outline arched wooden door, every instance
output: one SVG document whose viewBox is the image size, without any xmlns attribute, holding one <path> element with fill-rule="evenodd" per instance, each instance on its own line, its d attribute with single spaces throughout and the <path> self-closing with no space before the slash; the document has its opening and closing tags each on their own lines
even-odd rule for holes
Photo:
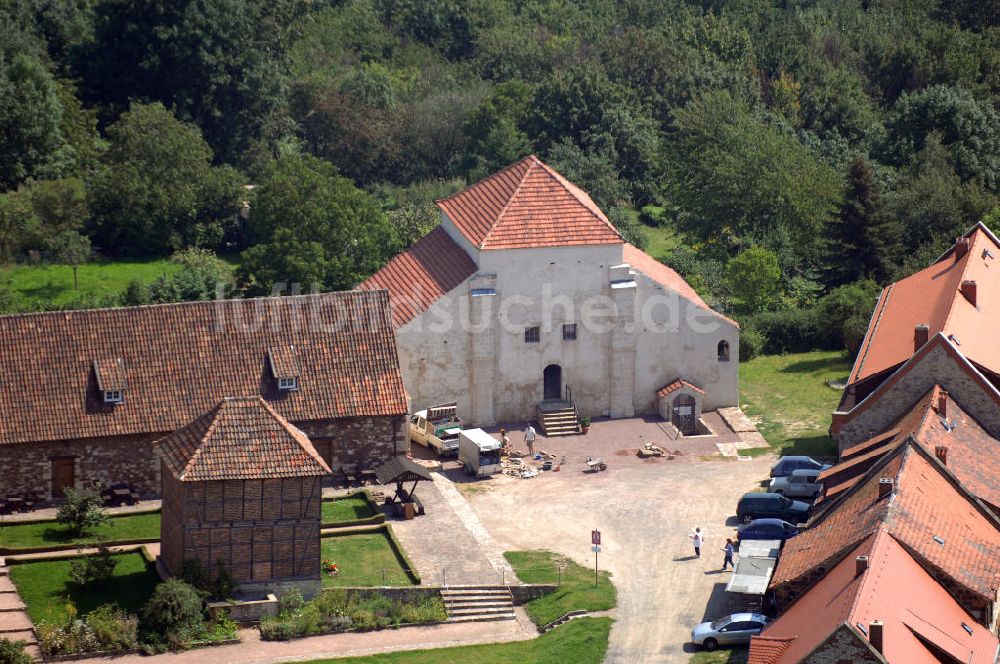
<svg viewBox="0 0 1000 664">
<path fill-rule="evenodd" d="M 672 422 L 677 429 L 684 435 L 693 435 L 697 433 L 697 428 L 695 412 L 696 410 L 696 403 L 693 396 L 682 394 L 676 397 L 673 402 L 672 413 Z"/>
<path fill-rule="evenodd" d="M 543 372 L 543 400 L 558 400 L 562 398 L 562 391 L 561 368 L 559 365 L 553 364 L 546 367 Z"/>
</svg>

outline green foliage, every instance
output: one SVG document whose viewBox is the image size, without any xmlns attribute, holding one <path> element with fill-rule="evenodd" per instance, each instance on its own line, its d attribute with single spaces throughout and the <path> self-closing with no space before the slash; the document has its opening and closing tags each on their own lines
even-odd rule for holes
<svg viewBox="0 0 1000 664">
<path fill-rule="evenodd" d="M 96 554 L 76 558 L 71 560 L 70 577 L 77 585 L 99 587 L 106 586 L 108 581 L 114 576 L 114 571 L 118 561 L 113 555 L 107 543 L 101 543 Z"/>
<path fill-rule="evenodd" d="M 0 168 L 0 191 L 13 188 L 28 178 L 46 174 L 58 159 L 57 152 L 63 142 L 60 126 L 62 119 L 62 107 L 59 101 L 55 82 L 52 76 L 37 58 L 22 53 L 9 61 L 0 57 Z"/>
<path fill-rule="evenodd" d="M 634 211 L 625 208 L 617 207 L 613 207 L 608 210 L 608 218 L 626 241 L 643 250 L 647 248 L 648 240 Z"/>
<path fill-rule="evenodd" d="M 780 287 L 781 273 L 777 256 L 774 252 L 762 247 L 751 247 L 730 260 L 726 265 L 725 274 L 725 284 L 728 292 L 743 303 L 752 312 L 763 310 L 776 298 Z"/>
<path fill-rule="evenodd" d="M 136 617 L 127 613 L 116 604 L 103 605 L 88 613 L 83 620 L 76 620 L 76 608 L 71 604 L 67 613 L 67 620 L 61 624 L 42 620 L 36 627 L 39 640 L 39 647 L 46 656 L 61 656 L 92 652 L 101 652 L 125 650 L 136 648 L 138 644 L 138 621 Z"/>
<path fill-rule="evenodd" d="M 307 155 L 286 156 L 274 163 L 254 193 L 249 230 L 254 246 L 243 254 L 239 276 L 249 292 L 259 294 L 271 292 L 273 288 L 298 285 L 305 293 L 315 285 L 324 290 L 346 290 L 379 268 L 399 247 L 394 228 L 371 196 L 355 187 L 349 180 L 339 176 L 329 164 Z"/>
<path fill-rule="evenodd" d="M 216 256 L 213 252 L 203 249 L 191 248 L 173 253 L 171 261 L 180 266 L 179 270 L 160 276 L 146 288 L 140 283 L 130 283 L 123 298 L 130 304 L 165 303 L 187 301 L 204 301 L 225 297 L 230 291 L 233 280 L 233 267 Z"/>
<path fill-rule="evenodd" d="M 228 227 L 235 224 L 243 194 L 240 175 L 229 167 L 212 167 L 212 152 L 196 127 L 177 120 L 169 110 L 157 103 L 149 105 L 135 104 L 107 129 L 110 146 L 104 158 L 105 169 L 97 175 L 91 187 L 92 239 L 108 253 L 138 256 L 161 255 L 170 251 L 206 241 L 213 248 L 220 245 Z"/>
<path fill-rule="evenodd" d="M 741 325 L 739 342 L 740 362 L 752 360 L 762 354 L 768 343 L 766 335 L 755 325 L 746 322 Z"/>
<path fill-rule="evenodd" d="M 64 526 L 73 536 L 79 536 L 91 529 L 96 528 L 107 522 L 109 517 L 102 508 L 103 500 L 95 490 L 86 488 L 82 489 L 69 488 L 65 489 L 65 498 L 57 513 L 57 521 Z"/>
<path fill-rule="evenodd" d="M 616 591 L 610 580 L 610 573 L 601 571 L 596 584 L 593 570 L 578 564 L 564 556 L 547 551 L 516 551 L 503 554 L 514 569 L 519 579 L 525 583 L 560 584 L 555 591 L 528 602 L 525 607 L 529 616 L 536 625 L 542 626 L 574 610 L 601 611 L 613 608 L 616 603 Z"/>
<path fill-rule="evenodd" d="M 8 261 L 12 259 L 23 250 L 28 247 L 38 230 L 39 223 L 26 197 L 17 192 L 0 193 L 0 261 Z"/>
<path fill-rule="evenodd" d="M 203 614 L 202 599 L 194 587 L 178 579 L 170 579 L 158 585 L 143 610 L 142 619 L 144 627 L 170 643 L 182 644 L 188 640 L 202 628 Z"/>
<path fill-rule="evenodd" d="M 34 658 L 25 651 L 26 642 L 20 640 L 15 641 L 5 638 L 0 638 L 0 664 L 33 664 Z"/>
</svg>

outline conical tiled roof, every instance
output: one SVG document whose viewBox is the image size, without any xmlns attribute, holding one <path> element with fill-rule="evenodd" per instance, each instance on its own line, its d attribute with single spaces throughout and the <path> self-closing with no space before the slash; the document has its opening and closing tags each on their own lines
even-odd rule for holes
<svg viewBox="0 0 1000 664">
<path fill-rule="evenodd" d="M 473 185 L 468 189 L 436 202 L 462 234 L 479 250 L 511 249 L 577 245 L 619 244 L 623 242 L 619 233 L 589 196 L 535 156 L 530 155 L 519 162 Z"/>
<path fill-rule="evenodd" d="M 182 481 L 269 479 L 290 477 L 319 476 L 330 473 L 330 469 L 315 449 L 307 436 L 276 412 L 261 397 L 238 397 L 225 399 L 210 411 L 157 442 L 164 462 L 175 477 Z"/>
</svg>

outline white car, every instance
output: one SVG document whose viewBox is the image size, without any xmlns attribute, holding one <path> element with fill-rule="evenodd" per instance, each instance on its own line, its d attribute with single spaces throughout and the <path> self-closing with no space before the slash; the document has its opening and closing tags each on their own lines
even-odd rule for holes
<svg viewBox="0 0 1000 664">
<path fill-rule="evenodd" d="M 769 620 L 766 616 L 756 613 L 737 613 L 720 618 L 714 621 L 699 624 L 692 631 L 691 642 L 709 651 L 714 650 L 720 645 L 742 645 L 749 644 L 751 637 L 759 634 Z"/>
<path fill-rule="evenodd" d="M 817 469 L 799 469 L 793 471 L 789 476 L 775 477 L 770 480 L 768 492 L 776 493 L 791 497 L 813 499 L 822 491 L 823 485 L 817 480 L 821 471 Z"/>
</svg>

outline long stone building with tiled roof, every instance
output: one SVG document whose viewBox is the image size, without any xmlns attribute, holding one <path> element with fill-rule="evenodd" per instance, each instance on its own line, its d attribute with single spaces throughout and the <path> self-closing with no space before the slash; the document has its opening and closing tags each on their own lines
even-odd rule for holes
<svg viewBox="0 0 1000 664">
<path fill-rule="evenodd" d="M 626 416 L 662 411 L 687 434 L 697 430 L 700 410 L 737 405 L 738 324 L 711 309 L 677 273 L 627 242 L 588 195 L 533 155 L 439 202 L 441 225 L 360 285 L 359 289 L 389 289 L 404 381 L 414 410 L 454 400 L 463 419 L 480 424 L 533 419 L 541 404 L 574 402 L 581 416 Z M 664 397 L 658 397 L 659 390 L 679 380 L 696 387 Z"/>
<path fill-rule="evenodd" d="M 307 434 L 327 465 L 378 463 L 408 450 L 405 429 L 407 406 L 386 292 L 349 292 L 295 297 L 187 303 L 126 308 L 0 316 L 0 485 L 5 493 L 36 491 L 42 499 L 60 498 L 65 488 L 129 481 L 145 495 L 159 494 L 161 468 L 152 443 L 214 408 L 224 397 L 261 396 L 272 409 Z"/>
</svg>

